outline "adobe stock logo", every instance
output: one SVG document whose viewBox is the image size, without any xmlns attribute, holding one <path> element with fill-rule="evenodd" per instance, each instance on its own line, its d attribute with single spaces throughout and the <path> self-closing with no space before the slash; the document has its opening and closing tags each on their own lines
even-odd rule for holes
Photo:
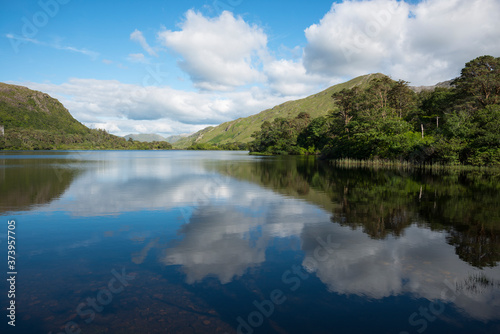
<svg viewBox="0 0 500 334">
<path fill-rule="evenodd" d="M 223 11 L 228 11 L 232 12 L 236 7 L 242 4 L 243 0 L 214 0 L 212 5 L 214 10 L 218 15 L 222 14 Z"/>
<path fill-rule="evenodd" d="M 390 26 L 394 16 L 398 14 L 400 4 L 396 1 L 392 1 L 387 4 L 387 7 L 371 14 L 372 19 L 366 22 L 363 27 L 351 27 L 352 29 L 357 30 L 351 38 L 342 41 L 339 46 L 347 62 L 352 61 L 355 55 L 362 53 L 369 45 L 370 41 L 375 39 L 383 33 L 384 29 Z"/>
<path fill-rule="evenodd" d="M 86 298 L 85 302 L 80 303 L 75 310 L 76 314 L 87 324 L 90 324 L 95 318 L 97 313 L 102 312 L 106 306 L 110 304 L 113 300 L 113 297 L 122 292 L 124 288 L 130 285 L 129 281 L 134 280 L 136 276 L 125 273 L 125 268 L 122 268 L 121 273 L 113 269 L 111 271 L 112 277 L 108 282 L 107 286 L 98 291 L 95 298 Z M 64 326 L 64 331 L 57 333 L 58 334 L 80 334 L 82 331 L 81 327 L 75 322 L 76 321 L 68 321 Z M 48 334 L 53 334 L 53 332 L 49 332 Z"/>
<path fill-rule="evenodd" d="M 61 4 L 62 6 L 70 2 L 70 0 L 41 0 L 37 2 L 40 10 L 36 12 L 29 18 L 24 15 L 21 19 L 22 24 L 21 31 L 21 35 L 7 34 L 7 36 L 15 53 L 19 53 L 19 47 L 23 44 L 35 38 L 41 28 L 45 27 L 50 21 L 50 19 L 55 17 L 59 12 Z"/>
<path fill-rule="evenodd" d="M 340 248 L 340 244 L 334 242 L 331 234 L 324 239 L 318 236 L 316 239 L 317 243 L 312 256 L 306 256 L 302 265 L 293 265 L 288 269 L 284 271 L 281 277 L 282 286 L 271 291 L 268 298 L 261 301 L 253 300 L 254 309 L 245 317 L 239 316 L 236 319 L 238 325 L 236 329 L 237 334 L 252 334 L 268 319 L 273 315 L 278 306 L 284 303 L 288 300 L 286 291 L 293 292 L 297 291 L 310 276 L 307 271 L 314 272 L 320 263 L 327 261 L 333 257 L 336 249 Z"/>
</svg>

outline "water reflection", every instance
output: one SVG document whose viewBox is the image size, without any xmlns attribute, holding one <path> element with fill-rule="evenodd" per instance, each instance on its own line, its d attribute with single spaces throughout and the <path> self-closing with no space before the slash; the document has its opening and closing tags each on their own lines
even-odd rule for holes
<svg viewBox="0 0 500 334">
<path fill-rule="evenodd" d="M 322 300 L 319 313 L 332 311 L 330 304 L 339 296 L 358 296 L 364 300 L 388 301 L 392 297 L 409 297 L 418 311 L 418 300 L 441 300 L 474 320 L 493 321 L 500 319 L 500 267 L 499 212 L 500 194 L 498 174 L 423 173 L 418 171 L 342 169 L 310 159 L 250 157 L 243 153 L 183 152 L 98 152 L 31 159 L 4 159 L 1 170 L 3 191 L 0 200 L 4 211 L 32 211 L 38 221 L 51 224 L 58 233 L 49 240 L 38 240 L 36 231 L 25 235 L 26 243 L 34 241 L 29 254 L 35 264 L 40 254 L 73 254 L 77 263 L 89 273 L 91 261 L 129 261 L 139 277 L 147 277 L 156 302 L 174 291 L 187 291 L 208 284 L 214 294 L 223 290 L 226 296 L 234 296 L 234 304 L 244 296 L 250 307 L 257 294 L 256 282 L 266 282 L 273 289 L 282 283 L 282 274 L 292 265 L 301 265 L 313 279 L 307 281 L 308 286 L 282 310 L 288 318 L 304 305 Z M 333 247 L 318 256 L 318 248 L 326 243 Z M 214 300 L 207 297 L 202 303 L 207 310 Z M 235 288 L 235 282 L 249 288 L 243 292 Z M 293 326 L 281 323 L 285 331 L 293 332 Z M 219 309 L 217 314 L 232 314 L 232 310 Z M 60 280 L 76 279 L 62 273 Z M 104 279 L 109 268 L 102 263 Z M 178 272 L 186 286 L 176 281 Z M 11 179 L 24 180 L 15 186 Z M 182 304 L 183 297 L 175 302 Z"/>
<path fill-rule="evenodd" d="M 221 283 L 228 283 L 236 276 L 241 276 L 248 268 L 256 266 L 265 261 L 265 252 L 266 246 L 264 238 L 260 236 L 253 240 L 246 236 L 257 229 L 262 223 L 262 219 L 256 219 L 230 208 L 219 210 L 208 208 L 197 211 L 191 218 L 190 222 L 182 227 L 179 231 L 184 237 L 176 246 L 166 250 L 163 262 L 168 265 L 172 264 L 181 265 L 188 283 L 199 281 L 210 275 L 217 277 Z"/>
<path fill-rule="evenodd" d="M 406 229 L 414 224 L 434 230 L 448 232 L 446 241 L 456 247 L 456 251 L 460 258 L 478 268 L 496 266 L 500 259 L 500 211 L 498 207 L 500 200 L 500 172 L 449 172 L 439 171 L 434 173 L 418 171 L 333 168 L 331 165 L 311 159 L 276 159 L 263 160 L 233 168 L 220 168 L 221 172 L 239 179 L 251 181 L 285 194 L 300 198 L 317 205 L 332 213 L 331 222 L 355 229 L 360 229 L 373 239 L 385 239 L 389 236 L 401 237 Z"/>
<path fill-rule="evenodd" d="M 0 213 L 29 210 L 35 206 L 47 204 L 63 195 L 69 186 L 80 173 L 79 169 L 68 169 L 60 165 L 58 160 L 48 160 L 43 161 L 31 159 L 4 159 L 0 156 L 0 198 Z"/>
<path fill-rule="evenodd" d="M 329 290 L 337 293 L 358 295 L 379 299 L 392 296 L 410 294 L 414 297 L 453 303 L 472 317 L 483 320 L 499 318 L 500 304 L 500 289 L 497 283 L 484 286 L 480 293 L 458 290 L 458 286 L 476 273 L 469 265 L 457 259 L 452 247 L 446 244 L 446 233 L 432 231 L 414 226 L 408 228 L 403 236 L 398 238 L 390 237 L 383 241 L 370 238 L 364 233 L 333 225 L 320 228 L 305 228 L 303 234 L 303 247 L 308 257 L 302 263 L 311 273 L 315 273 L 321 281 L 327 285 Z M 328 235 L 340 245 L 335 251 L 322 261 L 310 261 L 318 245 L 317 238 L 324 238 Z M 482 274 L 491 282 L 499 282 L 500 276 L 498 268 L 484 270 Z"/>
</svg>

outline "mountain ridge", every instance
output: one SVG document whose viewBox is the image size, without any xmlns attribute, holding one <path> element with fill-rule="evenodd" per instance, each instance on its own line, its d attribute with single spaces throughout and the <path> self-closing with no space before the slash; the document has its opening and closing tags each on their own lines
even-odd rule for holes
<svg viewBox="0 0 500 334">
<path fill-rule="evenodd" d="M 336 106 L 331 96 L 333 93 L 356 86 L 364 87 L 372 80 L 377 78 L 388 77 L 381 73 L 372 73 L 354 78 L 346 82 L 329 87 L 320 92 L 301 99 L 288 101 L 268 109 L 262 111 L 256 114 L 223 123 L 217 126 L 211 126 L 203 129 L 175 143 L 175 147 L 180 149 L 185 148 L 197 143 L 222 144 L 233 142 L 249 143 L 252 139 L 251 135 L 256 131 L 260 130 L 260 125 L 265 121 L 272 121 L 278 117 L 291 118 L 295 117 L 301 112 L 307 112 L 314 118 L 325 115 Z"/>
<path fill-rule="evenodd" d="M 314 118 L 327 115 L 336 105 L 331 95 L 344 89 L 348 89 L 358 86 L 363 89 L 374 79 L 386 77 L 390 77 L 381 73 L 372 73 L 354 78 L 346 82 L 329 87 L 320 92 L 301 99 L 288 101 L 268 109 L 262 111 L 256 114 L 223 123 L 217 126 L 210 126 L 180 140 L 175 143 L 175 148 L 186 148 L 191 145 L 199 143 L 222 144 L 233 142 L 238 142 L 247 143 L 253 140 L 251 136 L 254 132 L 260 130 L 260 125 L 265 121 L 273 121 L 276 117 L 292 118 L 296 117 L 300 112 L 307 112 Z M 452 86 L 452 80 L 448 80 L 437 84 L 433 86 L 425 86 L 413 87 L 409 87 L 416 92 L 424 90 L 432 90 L 438 87 L 444 87 L 448 88 Z"/>
</svg>

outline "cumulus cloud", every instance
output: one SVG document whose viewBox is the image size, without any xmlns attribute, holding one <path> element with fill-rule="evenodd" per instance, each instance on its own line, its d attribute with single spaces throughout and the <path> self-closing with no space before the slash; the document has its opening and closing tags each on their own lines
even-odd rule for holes
<svg viewBox="0 0 500 334">
<path fill-rule="evenodd" d="M 117 134 L 122 135 L 132 132 L 159 133 L 166 134 L 195 132 L 207 126 L 221 123 L 241 117 L 245 117 L 272 106 L 285 102 L 289 97 L 276 96 L 264 89 L 256 87 L 243 91 L 228 92 L 223 94 L 215 93 L 193 92 L 178 90 L 170 87 L 148 86 L 125 84 L 115 80 L 81 79 L 73 78 L 64 84 L 38 83 L 21 83 L 29 88 L 45 92 L 59 99 L 75 118 L 87 125 L 102 128 Z"/>
<path fill-rule="evenodd" d="M 318 24 L 313 24 L 304 31 L 308 42 L 304 51 L 304 64 L 308 72 L 330 76 L 341 75 L 351 77 L 372 72 L 383 72 L 397 79 L 401 78 L 416 84 L 431 84 L 455 77 L 467 61 L 484 54 L 500 54 L 500 22 L 496 16 L 500 11 L 500 2 L 493 0 L 468 1 L 464 0 L 442 0 L 424 1 L 413 5 L 408 3 L 391 0 L 375 0 L 371 1 L 348 1 L 333 4 L 331 9 Z"/>
<path fill-rule="evenodd" d="M 398 79 L 410 81 L 414 85 L 430 85 L 456 77 L 467 61 L 484 54 L 500 55 L 500 23 L 495 14 L 500 12 L 500 2 L 496 0 L 429 0 L 414 4 L 392 0 L 363 0 L 335 3 L 319 22 L 305 29 L 306 44 L 304 48 L 293 46 L 294 56 L 276 55 L 276 50 L 269 49 L 267 36 L 264 29 L 226 11 L 212 19 L 192 10 L 188 11 L 178 30 L 163 30 L 158 33 L 158 43 L 179 55 L 178 66 L 190 77 L 192 84 L 198 91 L 187 91 L 164 86 L 163 74 L 159 68 L 147 70 L 150 74 L 134 85 L 111 80 L 73 79 L 60 85 L 29 83 L 25 85 L 48 93 L 59 98 L 76 118 L 87 125 L 102 127 L 116 134 L 127 134 L 131 132 L 152 132 L 164 134 L 174 134 L 197 131 L 204 127 L 251 115 L 286 101 L 305 97 L 320 91 L 328 86 L 368 73 L 381 72 Z M 137 64 L 148 64 L 148 55 L 159 56 L 147 42 L 142 32 L 136 29 L 130 36 L 131 40 L 139 43 L 147 53 L 129 54 L 128 60 Z M 116 64 L 119 68 L 128 69 L 121 64 Z M 108 65 L 112 61 L 102 60 Z"/>
<path fill-rule="evenodd" d="M 271 90 L 281 95 L 286 96 L 294 95 L 299 96 L 305 93 L 316 91 L 316 92 L 328 82 L 331 84 L 338 83 L 340 80 L 334 77 L 326 79 L 323 75 L 307 73 L 306 69 L 301 61 L 296 61 L 282 59 L 271 61 L 265 64 L 264 69 L 267 78 L 267 82 Z"/>
<path fill-rule="evenodd" d="M 232 13 L 225 11 L 218 17 L 211 19 L 191 10 L 186 13 L 186 19 L 181 25 L 181 31 L 173 31 L 167 30 L 159 33 L 160 41 L 167 47 L 178 53 L 182 58 L 179 62 L 179 66 L 189 74 L 196 87 L 208 90 L 225 90 L 265 80 L 258 68 L 259 64 L 259 54 L 266 51 L 267 37 L 261 28 L 249 24 L 240 17 L 235 17 Z"/>
<path fill-rule="evenodd" d="M 130 38 L 133 42 L 134 41 L 138 42 L 141 46 L 149 55 L 157 57 L 158 56 L 156 52 L 154 50 L 147 42 L 142 32 L 136 29 L 135 31 L 131 33 Z"/>
</svg>

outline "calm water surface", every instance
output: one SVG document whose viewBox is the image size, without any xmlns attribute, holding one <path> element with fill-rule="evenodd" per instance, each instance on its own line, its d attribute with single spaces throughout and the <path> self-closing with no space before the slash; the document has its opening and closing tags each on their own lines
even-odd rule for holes
<svg viewBox="0 0 500 334">
<path fill-rule="evenodd" d="M 300 157 L 254 157 L 242 152 L 7 152 L 0 153 L 0 217 L 3 221 L 0 236 L 2 252 L 7 253 L 7 220 L 16 220 L 16 328 L 6 326 L 7 284 L 2 279 L 2 327 L 13 333 L 422 333 L 500 333 L 500 176 L 492 172 L 456 173 L 341 168 Z"/>
</svg>

